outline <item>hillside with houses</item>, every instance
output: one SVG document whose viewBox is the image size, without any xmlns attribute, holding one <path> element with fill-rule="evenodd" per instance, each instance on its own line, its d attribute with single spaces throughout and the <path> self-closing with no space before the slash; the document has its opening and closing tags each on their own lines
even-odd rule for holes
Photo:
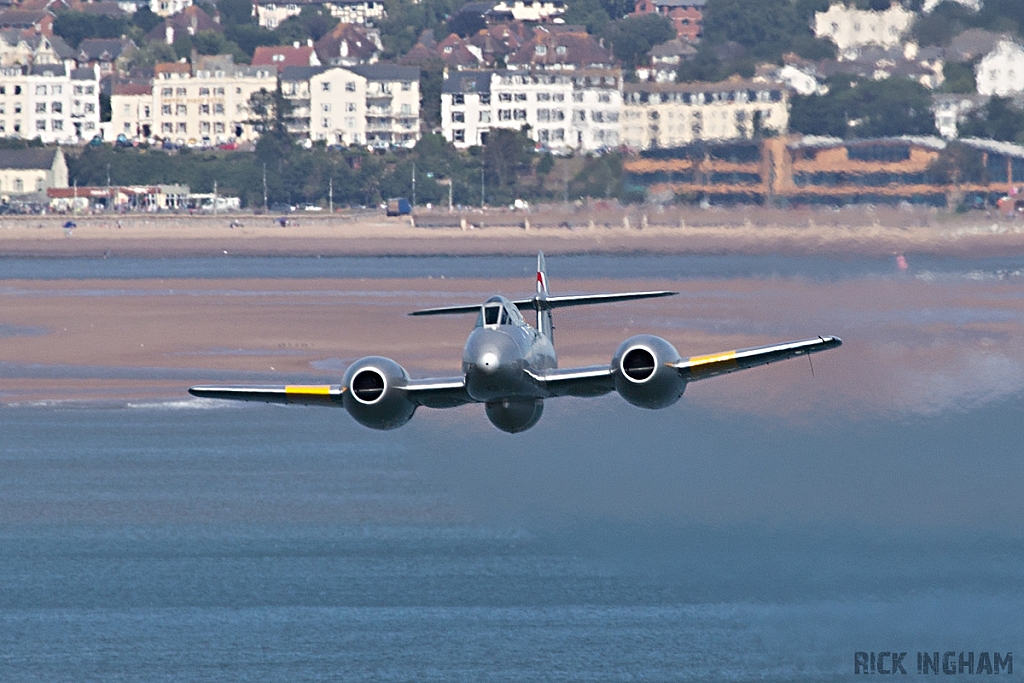
<svg viewBox="0 0 1024 683">
<path fill-rule="evenodd" d="M 273 204 L 375 204 L 387 196 L 409 195 L 417 166 L 421 171 L 418 200 L 477 204 L 590 196 L 624 199 L 839 203 L 874 201 L 985 204 L 1015 192 L 1024 174 L 1024 16 L 1020 0 L 760 0 L 509 0 L 463 3 L 456 0 L 305 0 L 282 4 L 252 0 L 195 3 L 190 0 L 24 0 L 0 4 L 0 191 L 5 205 L 45 206 L 50 189 L 138 184 L 183 186 L 237 196 L 250 209 Z M 37 168 L 29 178 L 8 167 L 31 157 L 15 153 L 42 146 L 67 158 L 65 173 Z M 131 203 L 110 191 L 101 205 L 151 210 L 180 208 L 155 201 Z"/>
</svg>

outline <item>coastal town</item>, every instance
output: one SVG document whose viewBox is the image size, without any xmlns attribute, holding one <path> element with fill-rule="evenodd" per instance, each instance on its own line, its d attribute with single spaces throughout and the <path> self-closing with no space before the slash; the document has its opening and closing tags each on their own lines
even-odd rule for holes
<svg viewBox="0 0 1024 683">
<path fill-rule="evenodd" d="M 285 4 L 254 2 L 23 0 L 0 11 L 0 210 L 11 213 L 322 211 L 375 207 L 391 197 L 408 198 L 412 206 L 478 207 L 579 200 L 708 205 L 745 203 L 765 206 L 909 204 L 1013 213 L 1024 204 L 1024 64 L 1024 8 L 1010 0 L 855 0 L 770 0 L 754 5 L 736 0 L 544 0 L 459 3 L 448 0 L 308 0 Z"/>
</svg>

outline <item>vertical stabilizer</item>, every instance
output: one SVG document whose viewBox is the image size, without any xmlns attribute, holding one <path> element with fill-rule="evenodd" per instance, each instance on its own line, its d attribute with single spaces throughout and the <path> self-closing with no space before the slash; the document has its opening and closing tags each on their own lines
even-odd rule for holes
<svg viewBox="0 0 1024 683">
<path fill-rule="evenodd" d="M 534 299 L 534 306 L 537 318 L 536 322 L 538 331 L 553 342 L 553 331 L 552 316 L 550 308 L 546 304 L 546 300 L 548 296 L 548 281 L 546 273 L 546 266 L 543 252 L 538 252 L 537 273 L 537 293 Z"/>
</svg>

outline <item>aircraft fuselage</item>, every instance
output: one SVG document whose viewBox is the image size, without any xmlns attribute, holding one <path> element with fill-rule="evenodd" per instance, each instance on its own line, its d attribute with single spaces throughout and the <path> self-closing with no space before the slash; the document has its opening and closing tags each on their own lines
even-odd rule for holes
<svg viewBox="0 0 1024 683">
<path fill-rule="evenodd" d="M 464 347 L 462 365 L 468 394 L 476 401 L 491 402 L 514 397 L 520 399 L 528 397 L 543 398 L 547 396 L 526 371 L 542 372 L 557 367 L 555 350 L 550 340 L 527 323 L 479 326 L 471 332 Z"/>
</svg>

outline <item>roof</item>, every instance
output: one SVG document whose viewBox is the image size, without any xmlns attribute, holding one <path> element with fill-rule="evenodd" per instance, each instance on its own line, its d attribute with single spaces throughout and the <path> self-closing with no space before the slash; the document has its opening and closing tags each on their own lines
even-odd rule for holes
<svg viewBox="0 0 1024 683">
<path fill-rule="evenodd" d="M 1019 145 L 1012 143 L 985 139 L 973 138 L 960 138 L 959 142 L 975 148 L 1015 158 L 1024 158 L 1024 146 Z"/>
<path fill-rule="evenodd" d="M 30 27 L 50 16 L 49 12 L 45 10 L 35 10 L 7 9 L 0 12 L 0 26 Z"/>
<path fill-rule="evenodd" d="M 285 66 L 316 66 L 319 61 L 312 46 L 258 46 L 255 50 L 251 62 L 252 66 L 275 66 L 279 71 Z"/>
<path fill-rule="evenodd" d="M 687 56 L 696 55 L 697 49 L 687 41 L 676 38 L 654 46 L 647 54 L 653 58 L 664 57 Z"/>
<path fill-rule="evenodd" d="M 378 29 L 373 29 L 353 24 L 340 23 L 314 44 L 317 55 L 322 63 L 329 63 L 333 60 L 345 60 L 353 62 L 364 62 L 373 60 L 381 48 L 379 33 Z"/>
<path fill-rule="evenodd" d="M 77 55 L 80 59 L 88 61 L 95 60 L 115 60 L 123 54 L 130 46 L 134 46 L 134 42 L 129 39 L 98 39 L 88 38 L 82 40 L 79 44 L 77 51 Z"/>
<path fill-rule="evenodd" d="M 304 81 L 308 80 L 314 76 L 327 70 L 326 66 L 288 66 L 281 69 L 280 76 L 282 81 Z"/>
<path fill-rule="evenodd" d="M 144 96 L 152 94 L 152 85 L 139 83 L 115 83 L 112 87 L 112 95 L 131 96 Z"/>
<path fill-rule="evenodd" d="M 63 64 L 37 64 L 31 66 L 28 71 L 29 75 L 50 77 L 61 76 L 67 75 Z"/>
<path fill-rule="evenodd" d="M 35 148 L 37 149 L 9 150 L 0 150 L 0 169 L 44 169 L 48 170 L 52 168 L 59 150 L 55 149 Z"/>
<path fill-rule="evenodd" d="M 97 80 L 97 72 L 92 68 L 85 67 L 81 68 L 71 69 L 70 76 L 72 80 L 84 80 L 93 81 Z"/>
<path fill-rule="evenodd" d="M 743 90 L 773 90 L 788 91 L 785 83 L 737 78 L 730 80 L 715 82 L 665 83 L 642 82 L 634 83 L 623 82 L 623 93 L 640 92 L 656 93 L 667 92 L 725 92 Z"/>
<path fill-rule="evenodd" d="M 658 7 L 693 7 L 702 8 L 706 6 L 708 0 L 653 0 L 653 4 Z"/>
<path fill-rule="evenodd" d="M 572 65 L 578 67 L 609 66 L 617 62 L 610 50 L 599 43 L 581 27 L 568 27 L 545 26 L 537 28 L 531 40 L 526 41 L 523 46 L 507 59 L 507 65 L 542 67 Z"/>
<path fill-rule="evenodd" d="M 444 80 L 442 86 L 442 94 L 449 93 L 489 93 L 493 71 L 459 71 L 457 72 L 450 72 Z"/>
<path fill-rule="evenodd" d="M 414 66 L 402 66 L 387 64 L 375 64 L 373 65 L 357 65 L 346 67 L 351 71 L 372 81 L 392 81 L 396 80 L 407 81 L 419 81 L 421 70 Z"/>
<path fill-rule="evenodd" d="M 869 145 L 884 145 L 911 144 L 932 149 L 938 151 L 945 149 L 948 143 L 943 138 L 932 136 L 898 136 L 875 138 L 847 139 L 828 136 L 806 136 L 790 143 L 786 146 L 791 149 L 807 148 L 854 147 Z"/>
<path fill-rule="evenodd" d="M 148 39 L 162 41 L 166 39 L 166 29 L 169 27 L 173 28 L 175 34 L 197 34 L 204 31 L 214 31 L 218 33 L 224 33 L 224 28 L 220 23 L 215 21 L 197 5 L 191 5 L 181 12 L 166 19 L 146 34 Z"/>
</svg>

